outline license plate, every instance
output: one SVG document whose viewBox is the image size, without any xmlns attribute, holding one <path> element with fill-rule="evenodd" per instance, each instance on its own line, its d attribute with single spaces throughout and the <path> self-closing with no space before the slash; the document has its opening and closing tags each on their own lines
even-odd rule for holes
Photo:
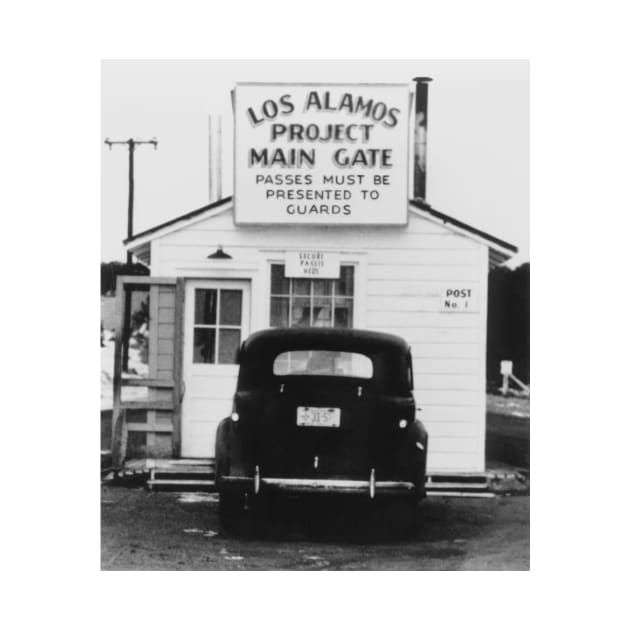
<svg viewBox="0 0 630 630">
<path fill-rule="evenodd" d="M 340 408 L 297 407 L 297 426 L 324 427 L 340 427 Z"/>
</svg>

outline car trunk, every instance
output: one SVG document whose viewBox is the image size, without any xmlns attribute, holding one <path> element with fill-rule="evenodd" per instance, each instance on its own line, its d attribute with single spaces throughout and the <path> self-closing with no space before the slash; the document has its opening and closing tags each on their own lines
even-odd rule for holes
<svg viewBox="0 0 630 630">
<path fill-rule="evenodd" d="M 253 424 L 255 438 L 251 443 L 254 458 L 263 477 L 304 478 L 337 478 L 368 479 L 373 467 L 379 479 L 400 479 L 397 454 L 403 434 L 397 422 L 402 418 L 412 421 L 414 413 L 413 398 L 387 398 L 371 389 L 369 381 L 358 379 L 345 379 L 310 376 L 289 378 L 278 381 L 277 387 L 267 390 Z M 317 416 L 317 410 L 326 410 L 323 415 L 338 422 L 338 426 L 298 426 L 298 408 L 312 408 L 309 412 L 301 414 L 302 420 L 307 422 Z"/>
</svg>

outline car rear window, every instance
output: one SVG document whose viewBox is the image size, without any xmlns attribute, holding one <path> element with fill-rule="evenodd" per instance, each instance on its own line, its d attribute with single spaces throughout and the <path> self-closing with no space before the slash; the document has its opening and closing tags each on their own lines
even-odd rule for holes
<svg viewBox="0 0 630 630">
<path fill-rule="evenodd" d="M 371 359 L 363 354 L 347 352 L 326 350 L 300 350 L 281 353 L 275 359 L 273 365 L 273 373 L 278 376 L 297 375 L 322 376 L 337 376 L 370 379 L 373 375 L 373 364 Z"/>
</svg>

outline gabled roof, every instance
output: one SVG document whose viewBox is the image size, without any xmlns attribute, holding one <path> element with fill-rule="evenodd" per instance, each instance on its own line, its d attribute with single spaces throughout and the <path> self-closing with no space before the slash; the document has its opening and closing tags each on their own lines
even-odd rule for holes
<svg viewBox="0 0 630 630">
<path fill-rule="evenodd" d="M 453 217 L 437 211 L 422 199 L 413 199 L 409 201 L 410 210 L 415 214 L 437 223 L 448 225 L 456 231 L 488 245 L 490 252 L 490 267 L 492 268 L 505 262 L 518 252 L 518 247 L 471 226 Z M 231 208 L 232 196 L 225 198 L 204 206 L 143 231 L 123 241 L 127 248 L 137 254 L 142 250 L 146 249 L 148 255 L 148 243 L 159 235 L 171 232 L 226 211 Z"/>
<path fill-rule="evenodd" d="M 511 244 L 467 224 L 455 218 L 440 212 L 431 207 L 428 203 L 420 199 L 410 200 L 410 204 L 416 208 L 426 212 L 446 224 L 452 225 L 501 247 L 514 253 L 518 253 L 518 248 Z"/>
<path fill-rule="evenodd" d="M 154 233 L 194 218 L 206 218 L 202 215 L 229 203 L 232 199 L 232 195 L 216 201 L 197 209 L 174 218 L 170 220 L 152 227 L 124 240 L 123 244 L 127 245 L 140 240 Z M 180 229 L 178 227 L 173 229 Z"/>
</svg>

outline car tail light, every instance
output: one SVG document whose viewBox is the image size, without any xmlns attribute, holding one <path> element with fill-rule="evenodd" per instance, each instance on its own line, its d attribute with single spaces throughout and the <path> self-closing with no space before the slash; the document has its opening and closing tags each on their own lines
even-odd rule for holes
<svg viewBox="0 0 630 630">
<path fill-rule="evenodd" d="M 408 421 L 405 419 L 400 419 L 398 425 L 399 423 L 399 427 L 402 429 L 406 428 L 408 424 Z"/>
<path fill-rule="evenodd" d="M 231 415 L 231 420 L 234 422 L 238 422 L 240 417 L 238 413 L 237 412 L 233 412 Z"/>
</svg>

